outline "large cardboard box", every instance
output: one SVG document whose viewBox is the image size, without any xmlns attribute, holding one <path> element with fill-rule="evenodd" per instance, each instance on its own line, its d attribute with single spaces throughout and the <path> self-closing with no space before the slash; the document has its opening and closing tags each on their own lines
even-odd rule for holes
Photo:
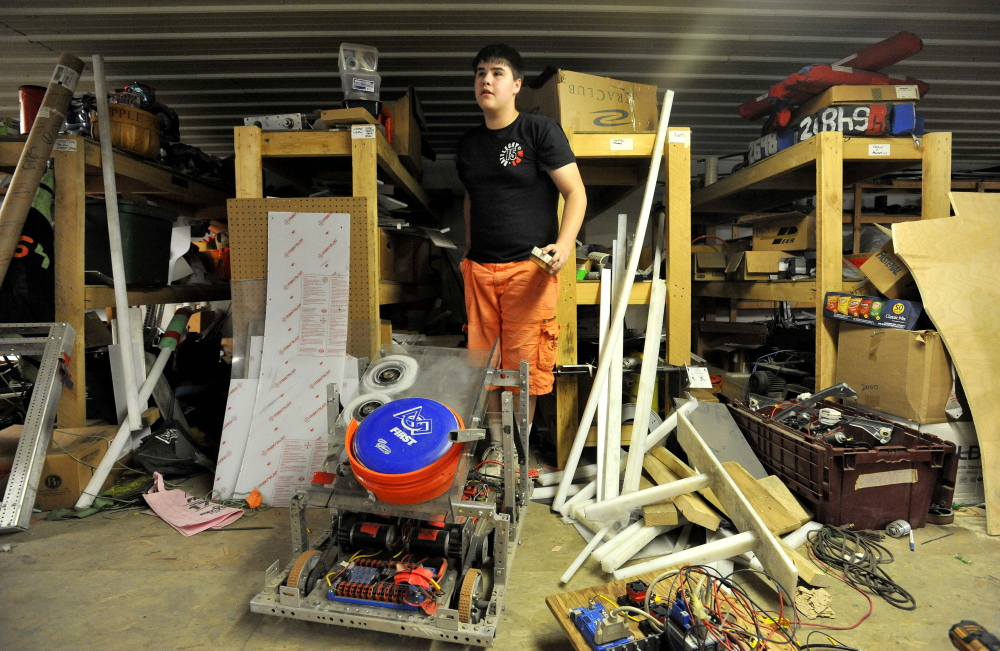
<svg viewBox="0 0 1000 651">
<path fill-rule="evenodd" d="M 874 328 L 850 323 L 841 323 L 839 334 L 836 379 L 837 383 L 845 382 L 856 391 L 861 405 L 919 423 L 938 423 L 947 421 L 945 407 L 952 387 L 950 365 L 941 336 L 934 330 L 911 331 Z"/>
<path fill-rule="evenodd" d="M 919 299 L 919 292 L 907 266 L 895 253 L 891 238 L 884 246 L 872 255 L 861 265 L 860 270 L 878 290 L 882 294 L 889 298 L 898 299 Z M 891 236 L 891 231 L 880 226 L 878 227 Z"/>
<path fill-rule="evenodd" d="M 657 128 L 657 86 L 623 81 L 560 69 L 555 71 L 537 88 L 522 87 L 517 96 L 517 109 L 522 112 L 540 114 L 554 118 L 564 127 L 571 127 L 580 132 L 629 133 L 655 132 Z"/>
<path fill-rule="evenodd" d="M 755 251 L 751 250 L 736 253 L 730 256 L 726 270 L 726 274 L 732 274 L 734 280 L 768 280 L 776 277 L 779 272 L 780 259 L 793 256 L 785 251 Z"/>
<path fill-rule="evenodd" d="M 753 228 L 753 251 L 804 251 L 816 248 L 816 223 L 814 214 L 807 215 L 799 211 L 781 214 L 765 214 L 744 216 L 737 222 L 742 225 L 747 224 Z"/>
<path fill-rule="evenodd" d="M 110 439 L 114 437 L 118 428 L 114 426 L 100 426 L 95 427 L 54 430 L 42 470 L 34 507 L 46 511 L 58 508 L 73 508 L 93 474 L 92 466 L 96 467 L 107 452 Z M 5 491 L 20 434 L 20 427 L 6 429 L 0 436 L 0 491 Z M 120 470 L 113 470 L 101 489 L 106 488 L 120 476 Z"/>
<path fill-rule="evenodd" d="M 896 101 L 904 101 L 913 102 L 920 99 L 918 86 L 913 85 L 843 85 L 832 87 L 794 110 L 792 120 L 797 121 L 800 117 L 814 113 L 827 106 L 843 104 L 867 104 L 873 102 Z"/>
</svg>

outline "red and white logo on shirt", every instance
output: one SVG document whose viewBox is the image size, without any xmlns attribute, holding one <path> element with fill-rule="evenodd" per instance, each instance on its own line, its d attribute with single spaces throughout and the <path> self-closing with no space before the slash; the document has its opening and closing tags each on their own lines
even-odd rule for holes
<svg viewBox="0 0 1000 651">
<path fill-rule="evenodd" d="M 513 141 L 504 146 L 501 152 L 500 159 L 500 163 L 505 166 L 510 165 L 515 166 L 522 161 L 524 153 L 522 146 L 518 143 Z"/>
</svg>

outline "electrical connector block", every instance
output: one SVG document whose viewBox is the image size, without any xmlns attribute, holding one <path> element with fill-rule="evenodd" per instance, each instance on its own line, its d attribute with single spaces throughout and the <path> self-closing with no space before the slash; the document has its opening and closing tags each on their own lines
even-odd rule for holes
<svg viewBox="0 0 1000 651">
<path fill-rule="evenodd" d="M 583 607 L 570 610 L 570 617 L 583 637 L 595 651 L 605 651 L 615 646 L 632 640 L 633 638 L 629 631 L 626 618 L 620 615 L 613 615 L 608 612 L 602 603 L 591 602 L 590 607 Z"/>
<path fill-rule="evenodd" d="M 691 615 L 682 599 L 678 596 L 671 605 L 669 614 L 671 619 L 677 623 L 680 627 L 686 631 L 691 630 L 692 625 Z"/>
</svg>

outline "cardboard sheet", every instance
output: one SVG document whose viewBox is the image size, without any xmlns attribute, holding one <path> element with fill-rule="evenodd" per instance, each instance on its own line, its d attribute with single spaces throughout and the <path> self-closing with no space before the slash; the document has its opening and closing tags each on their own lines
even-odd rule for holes
<svg viewBox="0 0 1000 651">
<path fill-rule="evenodd" d="M 895 224 L 893 230 L 894 249 L 910 269 L 920 291 L 926 312 L 943 338 L 964 387 L 979 439 L 987 514 L 987 532 L 992 535 L 1000 535 L 1000 405 L 996 393 L 1000 378 L 1000 323 L 994 314 L 1000 301 L 1000 285 L 996 280 L 996 265 L 1000 257 L 1000 240 L 995 225 L 1000 222 L 1000 195 L 981 193 L 950 193 L 956 217 Z"/>
<path fill-rule="evenodd" d="M 268 216 L 268 282 L 264 348 L 252 422 L 235 491 L 237 497 L 258 489 L 269 506 L 286 506 L 298 488 L 311 480 L 313 473 L 321 468 L 327 453 L 327 421 L 326 384 L 333 382 L 343 384 L 347 341 L 350 244 L 350 218 L 349 214 L 272 212 Z"/>
</svg>

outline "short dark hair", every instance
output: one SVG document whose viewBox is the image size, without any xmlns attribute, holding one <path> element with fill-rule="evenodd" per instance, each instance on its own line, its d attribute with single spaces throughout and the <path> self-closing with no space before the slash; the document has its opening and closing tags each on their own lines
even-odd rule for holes
<svg viewBox="0 0 1000 651">
<path fill-rule="evenodd" d="M 498 43 L 489 45 L 480 50 L 473 61 L 472 68 L 474 72 L 478 69 L 480 63 L 500 62 L 509 66 L 513 74 L 514 80 L 523 79 L 524 71 L 524 67 L 520 54 L 513 48 L 505 44 Z"/>
</svg>

